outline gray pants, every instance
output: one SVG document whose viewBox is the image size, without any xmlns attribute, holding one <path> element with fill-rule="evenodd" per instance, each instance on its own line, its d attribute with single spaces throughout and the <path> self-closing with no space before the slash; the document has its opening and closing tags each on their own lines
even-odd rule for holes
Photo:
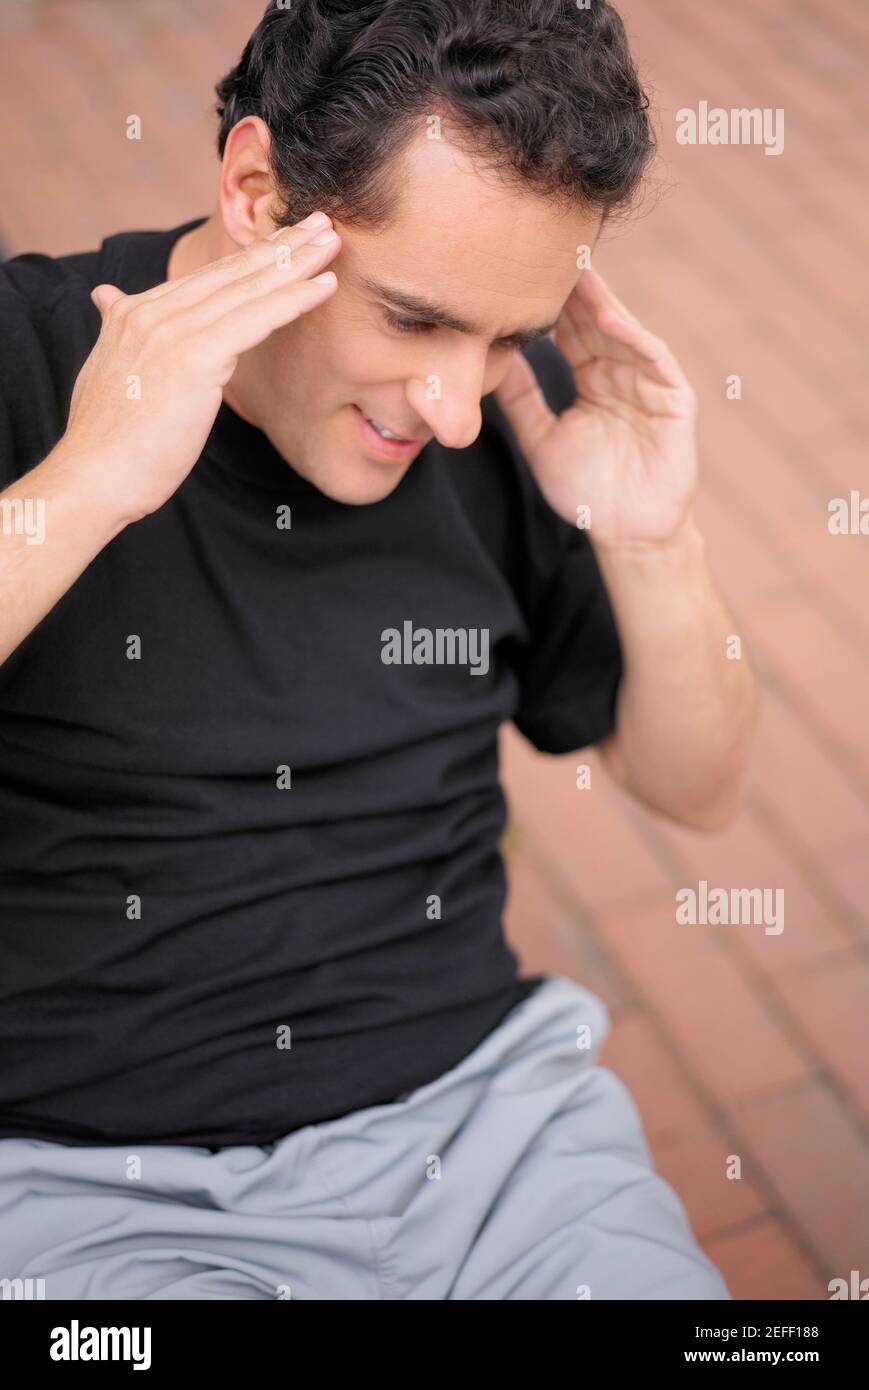
<svg viewBox="0 0 869 1390">
<path fill-rule="evenodd" d="M 218 1151 L 179 1145 L 73 1147 L 32 1139 L 0 1139 L 0 1279 L 43 1279 L 44 1298 L 131 1300 L 309 1299 L 524 1300 L 727 1300 L 730 1296 L 722 1277 L 699 1249 L 676 1193 L 655 1173 L 636 1106 L 617 1076 L 594 1063 L 610 1021 L 602 1000 L 564 977 L 551 975 L 472 1052 L 448 1073 L 397 1100 L 295 1131 L 274 1144 L 233 1146 Z"/>
</svg>

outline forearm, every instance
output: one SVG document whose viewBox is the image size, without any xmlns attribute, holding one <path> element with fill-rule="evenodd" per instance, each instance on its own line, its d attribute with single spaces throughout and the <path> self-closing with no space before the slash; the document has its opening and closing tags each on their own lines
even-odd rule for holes
<svg viewBox="0 0 869 1390">
<path fill-rule="evenodd" d="M 0 495 L 0 665 L 48 613 L 102 549 L 127 523 L 120 510 L 109 505 L 94 469 L 86 466 L 61 444 L 41 463 Z"/>
<path fill-rule="evenodd" d="M 609 756 L 617 776 L 642 802 L 678 820 L 709 827 L 723 823 L 737 806 L 753 730 L 754 696 L 753 681 L 745 653 L 734 654 L 735 626 L 718 594 L 706 564 L 703 539 L 690 521 L 671 543 L 595 549 L 614 609 L 624 651 L 624 675 L 619 695 L 616 737 Z"/>
</svg>

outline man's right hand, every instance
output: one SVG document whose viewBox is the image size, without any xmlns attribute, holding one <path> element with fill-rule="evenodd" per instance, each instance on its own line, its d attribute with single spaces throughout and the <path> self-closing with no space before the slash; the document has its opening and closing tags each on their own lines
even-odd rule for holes
<svg viewBox="0 0 869 1390">
<path fill-rule="evenodd" d="M 340 239 L 326 217 L 318 226 L 285 228 L 191 274 L 132 296 L 109 284 L 98 285 L 91 295 L 102 316 L 100 336 L 82 368 L 73 391 L 67 428 L 54 453 L 65 455 L 90 475 L 93 485 L 125 524 L 157 510 L 185 480 L 201 453 L 240 355 L 266 339 L 272 332 L 326 301 L 338 285 L 333 274 L 326 282 L 315 280 L 340 248 Z M 328 244 L 316 244 L 324 234 L 332 234 Z"/>
<path fill-rule="evenodd" d="M 216 263 L 137 295 L 127 295 L 113 285 L 98 285 L 91 296 L 102 314 L 101 334 L 75 382 L 66 432 L 47 458 L 4 491 L 0 501 L 13 510 L 35 501 L 46 516 L 44 539 L 34 546 L 23 530 L 0 528 L 0 665 L 20 645 L 99 553 L 124 527 L 158 509 L 185 480 L 201 453 L 240 355 L 266 339 L 272 332 L 326 301 L 337 287 L 335 276 L 317 284 L 316 278 L 341 246 L 339 237 L 319 246 L 315 239 L 331 226 L 328 217 L 322 226 L 285 228 Z"/>
</svg>

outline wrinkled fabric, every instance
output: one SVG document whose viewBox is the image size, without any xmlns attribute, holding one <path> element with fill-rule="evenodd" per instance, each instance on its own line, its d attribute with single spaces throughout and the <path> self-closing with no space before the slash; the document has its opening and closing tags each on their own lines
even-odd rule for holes
<svg viewBox="0 0 869 1390">
<path fill-rule="evenodd" d="M 295 1131 L 277 1143 L 209 1149 L 174 1145 L 74 1147 L 19 1137 L 0 1141 L 0 1277 L 43 1279 L 45 1299 L 174 1300 L 266 1299 L 374 1300 L 728 1300 L 724 1279 L 700 1250 L 678 1196 L 654 1169 L 638 1111 L 622 1081 L 595 1060 L 609 1026 L 608 1008 L 595 995 L 564 977 L 551 975 L 478 1046 L 448 1073 L 398 1099 Z"/>
</svg>

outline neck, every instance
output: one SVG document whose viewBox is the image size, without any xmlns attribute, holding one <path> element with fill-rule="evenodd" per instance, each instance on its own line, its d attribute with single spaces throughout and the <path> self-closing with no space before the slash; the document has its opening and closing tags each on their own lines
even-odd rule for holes
<svg viewBox="0 0 869 1390">
<path fill-rule="evenodd" d="M 168 280 L 180 279 L 232 251 L 230 247 L 221 246 L 226 237 L 218 225 L 216 215 L 212 215 L 200 226 L 183 235 L 174 244 L 170 253 L 168 267 Z"/>
<path fill-rule="evenodd" d="M 229 242 L 215 213 L 203 223 L 178 239 L 171 249 L 168 265 L 168 281 L 180 279 L 238 249 L 234 244 Z M 256 425 L 255 421 L 245 409 L 235 388 L 238 371 L 236 367 L 236 371 L 223 388 L 223 398 L 234 411 L 249 424 Z"/>
</svg>

